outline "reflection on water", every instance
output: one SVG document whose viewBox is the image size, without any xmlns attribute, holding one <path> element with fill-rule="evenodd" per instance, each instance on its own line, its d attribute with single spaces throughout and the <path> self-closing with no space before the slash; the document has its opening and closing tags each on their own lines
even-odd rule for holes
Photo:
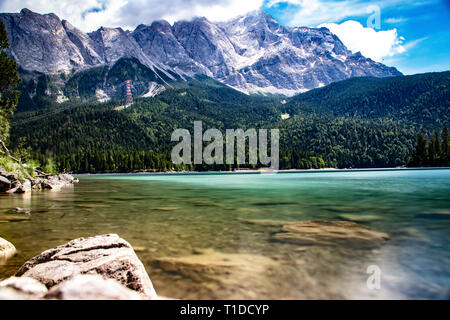
<svg viewBox="0 0 450 320">
<path fill-rule="evenodd" d="M 177 298 L 208 299 L 247 298 L 251 299 L 370 298 L 450 298 L 450 240 L 450 170 L 292 173 L 260 175 L 139 175 L 83 176 L 80 183 L 59 193 L 51 192 L 34 193 L 30 195 L 0 195 L 0 236 L 12 242 L 18 249 L 18 255 L 0 267 L 0 277 L 12 275 L 23 262 L 44 250 L 64 243 L 75 238 L 108 233 L 117 233 L 132 244 L 146 267 L 159 295 Z M 369 249 L 357 249 L 336 244 L 332 246 L 305 246 L 273 241 L 273 235 L 281 231 L 284 223 L 304 220 L 350 220 L 390 235 L 390 240 L 380 247 Z M 381 290 L 369 290 L 366 285 L 367 277 L 366 270 L 369 265 L 379 265 L 381 272 Z M 15 207 L 26 209 L 16 213 Z"/>
</svg>

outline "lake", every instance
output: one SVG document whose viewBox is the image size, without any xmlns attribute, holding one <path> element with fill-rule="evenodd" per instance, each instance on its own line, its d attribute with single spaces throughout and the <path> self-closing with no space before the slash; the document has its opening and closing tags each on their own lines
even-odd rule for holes
<svg viewBox="0 0 450 320">
<path fill-rule="evenodd" d="M 206 299 L 396 299 L 404 298 L 450 299 L 450 170 L 446 169 L 429 170 L 400 170 L 255 174 L 147 175 L 112 175 L 80 176 L 80 183 L 57 192 L 46 191 L 25 195 L 0 195 L 0 236 L 12 242 L 19 253 L 0 268 L 0 279 L 12 275 L 25 261 L 45 250 L 76 238 L 111 233 L 116 233 L 133 245 L 138 256 L 144 264 L 159 295 L 173 298 Z M 352 221 L 389 235 L 389 240 L 374 248 L 359 249 L 344 245 L 303 245 L 274 241 L 274 237 L 286 223 L 306 220 Z M 367 284 L 369 265 L 380 269 L 380 289 L 369 288 Z M 15 212 L 16 206 L 30 211 L 29 215 Z"/>
</svg>

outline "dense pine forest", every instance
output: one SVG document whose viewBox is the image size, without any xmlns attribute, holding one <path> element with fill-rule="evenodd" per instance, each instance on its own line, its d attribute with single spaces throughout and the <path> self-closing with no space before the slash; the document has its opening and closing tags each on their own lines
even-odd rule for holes
<svg viewBox="0 0 450 320">
<path fill-rule="evenodd" d="M 446 126 L 442 131 L 441 137 L 436 131 L 432 137 L 427 141 L 424 137 L 422 133 L 419 134 L 415 151 L 412 157 L 409 159 L 408 166 L 413 167 L 418 167 L 429 166 L 433 167 L 448 166 L 450 165 L 450 137 L 449 132 Z"/>
<path fill-rule="evenodd" d="M 80 173 L 186 170 L 231 170 L 230 166 L 173 166 L 169 155 L 175 143 L 170 141 L 171 132 L 179 127 L 193 131 L 193 121 L 203 121 L 203 130 L 214 128 L 221 130 L 243 128 L 280 128 L 280 169 L 307 168 L 391 167 L 411 164 L 419 131 L 426 138 L 433 139 L 434 133 L 449 125 L 450 96 L 449 92 L 450 72 L 442 72 L 411 76 L 380 79 L 370 78 L 355 78 L 343 81 L 290 98 L 280 97 L 248 96 L 205 77 L 200 77 L 175 85 L 153 98 L 138 98 L 131 107 L 121 110 L 117 108 L 125 102 L 116 99 L 105 103 L 92 102 L 88 99 L 79 99 L 61 103 L 48 103 L 46 108 L 31 108 L 21 107 L 23 111 L 16 113 L 12 121 L 11 144 L 22 157 L 34 158 L 45 164 L 51 161 L 59 170 Z M 417 162 L 424 165 L 429 163 Z"/>
</svg>

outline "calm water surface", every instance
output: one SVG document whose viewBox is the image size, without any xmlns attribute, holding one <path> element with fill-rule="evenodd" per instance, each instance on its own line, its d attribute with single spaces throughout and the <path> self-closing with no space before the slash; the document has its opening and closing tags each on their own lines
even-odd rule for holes
<svg viewBox="0 0 450 320">
<path fill-rule="evenodd" d="M 206 299 L 258 299 L 387 298 L 391 299 L 406 298 L 450 299 L 450 170 L 437 170 L 294 173 L 273 174 L 193 175 L 137 175 L 81 176 L 79 184 L 59 192 L 37 192 L 30 195 L 0 195 L 0 236 L 13 242 L 19 253 L 0 268 L 0 278 L 14 274 L 23 262 L 46 249 L 62 244 L 74 238 L 110 233 L 116 233 L 131 243 L 146 267 L 159 295 L 177 298 Z M 273 241 L 273 235 L 279 233 L 284 223 L 304 220 L 352 220 L 389 235 L 390 239 L 383 246 L 369 250 L 360 250 L 339 246 L 303 246 Z M 366 284 L 368 276 L 366 270 L 369 265 L 377 265 L 381 271 L 381 289 L 369 290 Z M 30 216 L 14 212 L 16 207 L 31 209 Z"/>
</svg>

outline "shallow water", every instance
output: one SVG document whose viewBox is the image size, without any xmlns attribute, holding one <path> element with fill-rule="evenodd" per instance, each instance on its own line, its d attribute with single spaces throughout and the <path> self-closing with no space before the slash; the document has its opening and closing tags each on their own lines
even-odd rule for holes
<svg viewBox="0 0 450 320">
<path fill-rule="evenodd" d="M 46 249 L 62 244 L 74 238 L 110 233 L 117 233 L 132 244 L 146 267 L 157 291 L 161 295 L 176 298 L 211 299 L 281 299 L 428 298 L 435 299 L 450 298 L 450 170 L 436 170 L 291 173 L 273 174 L 181 175 L 138 175 L 82 176 L 79 184 L 59 192 L 37 192 L 30 195 L 0 195 L 0 236 L 12 242 L 19 253 L 0 269 L 0 278 L 14 274 L 23 262 Z M 370 250 L 362 250 L 340 245 L 328 246 L 303 246 L 273 241 L 273 235 L 281 231 L 283 223 L 303 220 L 351 220 L 389 235 L 390 239 L 381 246 Z M 368 265 L 377 265 L 381 271 L 380 290 L 370 290 L 365 283 L 369 276 L 366 272 Z M 16 207 L 30 209 L 30 215 L 14 212 Z"/>
</svg>

